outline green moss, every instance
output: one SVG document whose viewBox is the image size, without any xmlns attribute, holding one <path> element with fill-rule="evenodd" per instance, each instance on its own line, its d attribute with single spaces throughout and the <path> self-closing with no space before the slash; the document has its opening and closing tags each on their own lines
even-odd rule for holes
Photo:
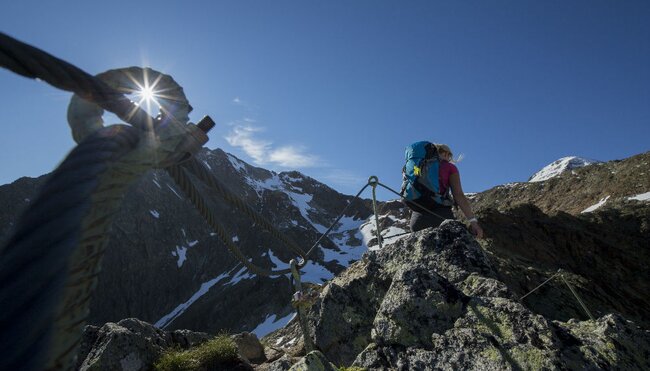
<svg viewBox="0 0 650 371">
<path fill-rule="evenodd" d="M 473 273 L 467 277 L 464 282 L 464 284 L 468 287 L 472 289 L 475 289 L 479 286 L 480 280 L 478 279 L 478 275 L 474 273 Z"/>
<path fill-rule="evenodd" d="M 491 346 L 481 352 L 480 355 L 481 356 L 491 361 L 497 362 L 501 360 L 501 356 L 499 351 L 495 347 Z"/>
<path fill-rule="evenodd" d="M 478 319 L 477 329 L 480 331 L 489 333 L 498 337 L 507 342 L 513 339 L 512 325 L 506 314 L 490 310 L 490 309 L 480 305 L 471 305 L 470 308 L 474 313 Z"/>
<path fill-rule="evenodd" d="M 611 342 L 603 342 L 599 342 L 592 344 L 595 351 L 612 365 L 616 365 L 618 362 L 616 349 L 615 345 Z"/>
<path fill-rule="evenodd" d="M 510 352 L 513 359 L 524 369 L 531 370 L 551 369 L 554 367 L 550 362 L 550 357 L 546 353 L 539 349 L 534 347 L 526 347 L 520 346 L 511 349 Z"/>
<path fill-rule="evenodd" d="M 221 365 L 232 363 L 238 359 L 237 347 L 233 340 L 227 334 L 222 334 L 209 341 L 189 350 L 184 350 L 173 349 L 166 352 L 160 358 L 154 365 L 154 370 L 169 371 L 177 371 L 194 370 L 200 368 L 214 369 Z"/>
</svg>

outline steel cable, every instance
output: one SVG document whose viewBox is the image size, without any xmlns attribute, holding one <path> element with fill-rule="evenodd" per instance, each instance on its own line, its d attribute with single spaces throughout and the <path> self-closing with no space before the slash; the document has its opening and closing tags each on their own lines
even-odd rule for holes
<svg viewBox="0 0 650 371">
<path fill-rule="evenodd" d="M 346 206 L 340 213 L 336 219 L 314 244 L 310 249 L 305 255 L 307 258 L 319 244 L 323 238 L 325 238 L 329 233 L 338 223 L 352 203 L 359 198 L 361 194 L 370 184 L 366 184 L 354 197 Z"/>
<path fill-rule="evenodd" d="M 75 66 L 39 49 L 14 39 L 0 31 L 0 66 L 8 69 L 17 74 L 30 78 L 42 80 L 57 88 L 77 94 L 84 99 L 95 103 L 104 109 L 114 113 L 122 120 L 143 131 L 148 130 L 146 123 L 152 120 L 147 113 L 132 102 L 119 91 L 111 87 L 105 83 Z"/>
<path fill-rule="evenodd" d="M 217 222 L 216 218 L 206 204 L 203 198 L 199 196 L 199 192 L 188 176 L 184 167 L 179 165 L 175 165 L 166 169 L 175 181 L 188 197 L 207 222 L 213 229 L 231 253 L 243 264 L 254 273 L 263 276 L 272 276 L 283 275 L 291 272 L 290 268 L 277 271 L 268 270 L 257 266 L 248 261 L 246 258 L 233 243 L 228 232 Z M 200 164 L 195 165 L 200 166 Z"/>
<path fill-rule="evenodd" d="M 110 170 L 109 163 L 118 160 L 130 151 L 138 142 L 136 130 L 126 126 L 103 129 L 77 146 L 49 177 L 38 195 L 17 224 L 13 234 L 0 252 L 0 301 L 3 306 L 0 316 L 0 345 L 3 355 L 0 359 L 0 370 L 38 370 L 42 368 L 47 356 L 47 347 L 56 331 L 54 322 L 69 275 L 69 260 L 84 237 L 82 226 L 91 208 L 91 197 L 100 184 L 100 178 Z M 74 348 L 74 342 L 65 346 Z"/>
<path fill-rule="evenodd" d="M 302 261 L 299 267 L 303 267 L 306 261 L 306 255 L 302 249 L 293 241 L 275 228 L 271 223 L 230 190 L 201 164 L 196 160 L 192 158 L 181 165 L 200 180 L 213 189 L 228 203 L 242 212 L 256 223 L 260 225 L 275 238 L 282 242 L 292 251 L 301 257 Z M 194 199 L 198 195 L 197 191 L 191 198 L 196 205 Z"/>
</svg>

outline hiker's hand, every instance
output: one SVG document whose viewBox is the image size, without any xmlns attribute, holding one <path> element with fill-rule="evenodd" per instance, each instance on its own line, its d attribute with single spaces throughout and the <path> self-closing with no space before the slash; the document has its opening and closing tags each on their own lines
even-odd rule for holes
<svg viewBox="0 0 650 371">
<path fill-rule="evenodd" d="M 484 234 L 483 230 L 476 220 L 470 223 L 470 227 L 471 233 L 477 237 L 477 238 L 482 239 Z"/>
</svg>

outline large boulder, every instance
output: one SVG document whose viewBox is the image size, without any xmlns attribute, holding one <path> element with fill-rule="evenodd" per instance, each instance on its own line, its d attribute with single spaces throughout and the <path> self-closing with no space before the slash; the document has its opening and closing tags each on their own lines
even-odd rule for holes
<svg viewBox="0 0 650 371">
<path fill-rule="evenodd" d="M 650 333 L 616 314 L 605 315 L 594 321 L 556 321 L 535 313 L 517 300 L 507 286 L 500 281 L 490 258 L 468 232 L 463 224 L 448 220 L 438 228 L 425 230 L 368 254 L 328 284 L 309 314 L 310 329 L 314 343 L 327 359 L 337 365 L 361 367 L 370 370 L 424 370 L 457 369 L 480 370 L 563 369 L 647 369 L 650 365 Z"/>
<path fill-rule="evenodd" d="M 87 354 L 80 354 L 78 358 L 83 359 L 79 370 L 106 370 L 110 369 L 119 370 L 144 370 L 151 366 L 160 356 L 164 350 L 172 345 L 172 338 L 169 333 L 156 328 L 145 322 L 132 318 L 123 320 L 116 323 L 107 323 L 96 331 L 91 326 L 86 332 L 94 335 L 82 337 L 93 341 L 92 346 L 86 343 L 81 346 L 82 352 L 88 350 Z"/>
</svg>

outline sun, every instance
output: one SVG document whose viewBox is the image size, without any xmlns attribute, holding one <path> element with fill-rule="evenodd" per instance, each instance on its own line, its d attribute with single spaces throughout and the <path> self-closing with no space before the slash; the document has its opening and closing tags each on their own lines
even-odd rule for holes
<svg viewBox="0 0 650 371">
<path fill-rule="evenodd" d="M 154 114 L 153 110 L 161 107 L 158 101 L 159 93 L 156 89 L 157 80 L 151 85 L 145 76 L 144 84 L 138 84 L 138 90 L 134 92 L 138 99 L 137 105 L 143 107 L 150 114 Z"/>
<path fill-rule="evenodd" d="M 163 75 L 155 71 L 154 76 L 149 76 L 152 70 L 146 67 L 140 68 L 135 67 L 125 72 L 131 83 L 129 87 L 125 89 L 125 91 L 134 104 L 134 108 L 131 114 L 135 113 L 137 109 L 142 109 L 152 117 L 157 117 L 163 108 L 164 101 L 170 98 L 166 93 L 166 89 L 160 85 Z"/>
<path fill-rule="evenodd" d="M 155 92 L 154 92 L 152 87 L 144 87 L 144 88 L 140 90 L 138 95 L 142 98 L 142 100 L 150 102 L 154 100 L 155 98 Z"/>
</svg>

